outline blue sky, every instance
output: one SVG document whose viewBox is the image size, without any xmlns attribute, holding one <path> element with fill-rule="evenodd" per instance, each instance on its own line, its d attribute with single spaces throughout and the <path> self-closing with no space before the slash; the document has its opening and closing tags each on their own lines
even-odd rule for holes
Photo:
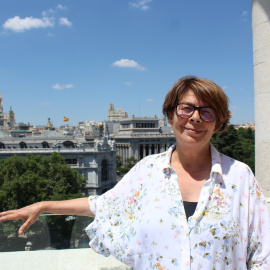
<svg viewBox="0 0 270 270">
<path fill-rule="evenodd" d="M 114 103 L 115 109 L 121 108 L 132 116 L 162 116 L 162 106 L 165 95 L 177 79 L 188 74 L 211 79 L 224 88 L 230 100 L 230 108 L 233 113 L 232 123 L 239 124 L 254 121 L 254 95 L 251 8 L 251 1 L 243 0 L 129 0 L 80 0 L 76 1 L 66 0 L 60 1 L 10 0 L 1 2 L 0 17 L 0 90 L 3 96 L 4 113 L 9 111 L 11 105 L 15 113 L 16 121 L 38 125 L 46 124 L 49 116 L 56 127 L 63 125 L 63 117 L 69 117 L 71 125 L 75 125 L 80 121 L 91 120 L 99 122 L 107 119 L 109 103 Z"/>
</svg>

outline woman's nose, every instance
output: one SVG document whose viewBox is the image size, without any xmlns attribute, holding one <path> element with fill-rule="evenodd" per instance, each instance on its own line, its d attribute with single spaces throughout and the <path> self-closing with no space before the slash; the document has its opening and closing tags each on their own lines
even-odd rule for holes
<svg viewBox="0 0 270 270">
<path fill-rule="evenodd" d="M 200 113 L 199 110 L 195 110 L 193 114 L 190 118 L 191 121 L 200 122 L 202 121 L 200 117 Z"/>
</svg>

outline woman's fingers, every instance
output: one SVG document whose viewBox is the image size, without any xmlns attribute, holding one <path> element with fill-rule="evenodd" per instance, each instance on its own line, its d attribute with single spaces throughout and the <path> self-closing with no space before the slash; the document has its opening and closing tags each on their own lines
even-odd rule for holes
<svg viewBox="0 0 270 270">
<path fill-rule="evenodd" d="M 8 211 L 0 213 L 0 221 L 14 220 L 19 218 L 16 218 L 16 212 L 14 212 L 18 210 L 10 210 L 12 211 Z"/>
<path fill-rule="evenodd" d="M 37 206 L 38 205 L 32 205 L 16 210 L 12 210 L 0 213 L 0 222 L 2 221 L 13 220 L 15 221 L 19 219 L 25 221 L 23 225 L 20 228 L 18 233 L 21 234 L 23 234 L 29 226 L 33 224 L 36 221 L 40 214 L 40 212 Z"/>
<path fill-rule="evenodd" d="M 19 228 L 18 234 L 20 235 L 24 233 L 36 220 L 38 217 L 33 220 L 31 219 L 30 218 L 25 221 L 23 225 Z"/>
</svg>

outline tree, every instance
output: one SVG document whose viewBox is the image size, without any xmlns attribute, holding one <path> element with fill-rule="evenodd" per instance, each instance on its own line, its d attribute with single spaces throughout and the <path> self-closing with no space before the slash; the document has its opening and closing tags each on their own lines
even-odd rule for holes
<svg viewBox="0 0 270 270">
<path fill-rule="evenodd" d="M 234 125 L 230 125 L 226 132 L 218 132 L 213 135 L 211 142 L 215 147 L 218 151 L 235 159 L 243 162 L 247 164 L 252 170 L 255 174 L 255 132 L 251 128 L 245 129 L 243 128 L 235 129 Z"/>
<path fill-rule="evenodd" d="M 118 167 L 119 168 L 123 165 L 121 156 L 117 155 L 116 158 L 116 165 L 118 171 Z"/>
<path fill-rule="evenodd" d="M 70 168 L 63 156 L 57 153 L 52 153 L 49 157 L 38 155 L 34 155 L 30 154 L 25 157 L 15 156 L 0 160 L 0 211 L 3 211 L 20 208 L 39 201 L 58 200 L 64 200 L 82 197 L 81 189 L 85 187 L 86 181 L 78 172 Z M 51 236 L 52 245 L 57 248 L 63 248 L 67 247 L 68 236 L 70 228 L 72 228 L 72 221 L 67 225 L 63 226 L 66 216 L 58 216 L 54 218 L 50 217 L 46 217 L 47 222 Z M 9 224 L 8 228 L 1 225 L 0 234 L 9 234 L 11 229 Z M 57 242 L 53 240 L 57 238 Z"/>
<path fill-rule="evenodd" d="M 128 172 L 138 161 L 138 160 L 133 157 L 128 158 L 125 160 L 125 164 L 124 166 L 121 160 L 121 157 L 119 156 L 118 155 L 116 160 L 117 166 L 117 172 L 121 174 L 124 174 Z"/>
</svg>

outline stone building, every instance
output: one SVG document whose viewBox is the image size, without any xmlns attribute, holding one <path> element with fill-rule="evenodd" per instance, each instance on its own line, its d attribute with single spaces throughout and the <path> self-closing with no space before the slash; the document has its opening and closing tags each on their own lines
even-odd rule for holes
<svg viewBox="0 0 270 270">
<path fill-rule="evenodd" d="M 83 138 L 76 138 L 72 136 L 62 135 L 54 130 L 49 130 L 45 135 L 28 137 L 12 137 L 1 131 L 0 132 L 0 159 L 9 157 L 15 154 L 21 156 L 25 156 L 29 153 L 34 154 L 39 154 L 45 156 L 53 152 L 59 153 L 64 157 L 71 168 L 77 170 L 83 177 L 87 178 L 86 189 L 82 192 L 86 194 L 99 195 L 111 188 L 116 184 L 116 150 L 114 142 L 104 137 L 100 139 L 100 140 L 88 137 L 87 139 Z"/>
<path fill-rule="evenodd" d="M 140 160 L 146 156 L 152 154 L 160 153 L 166 151 L 171 145 L 175 143 L 175 138 L 173 132 L 164 132 L 162 127 L 159 126 L 159 120 L 156 116 L 153 118 L 137 118 L 133 116 L 133 117 L 120 120 L 120 128 L 119 133 L 115 135 L 114 139 L 116 144 L 117 154 L 122 157 L 122 161 L 125 165 L 125 160 L 128 158 L 133 157 L 138 160 Z"/>
<path fill-rule="evenodd" d="M 0 127 L 3 131 L 4 130 L 8 131 L 8 129 L 13 128 L 15 125 L 15 114 L 11 107 L 10 110 L 6 115 L 3 110 L 3 98 L 1 92 L 0 94 Z"/>
<path fill-rule="evenodd" d="M 7 116 L 3 111 L 3 100 L 1 92 L 0 94 L 0 128 L 9 126 L 7 124 Z"/>
<path fill-rule="evenodd" d="M 14 128 L 15 124 L 15 114 L 11 107 L 10 108 L 10 109 L 7 115 L 7 123 L 10 129 L 11 127 L 11 129 Z"/>
<path fill-rule="evenodd" d="M 112 103 L 109 105 L 108 116 L 108 121 L 110 122 L 115 121 L 119 121 L 121 119 L 126 118 L 128 117 L 128 113 L 123 111 L 122 109 L 118 109 L 116 110 L 115 111 L 114 106 Z"/>
</svg>

